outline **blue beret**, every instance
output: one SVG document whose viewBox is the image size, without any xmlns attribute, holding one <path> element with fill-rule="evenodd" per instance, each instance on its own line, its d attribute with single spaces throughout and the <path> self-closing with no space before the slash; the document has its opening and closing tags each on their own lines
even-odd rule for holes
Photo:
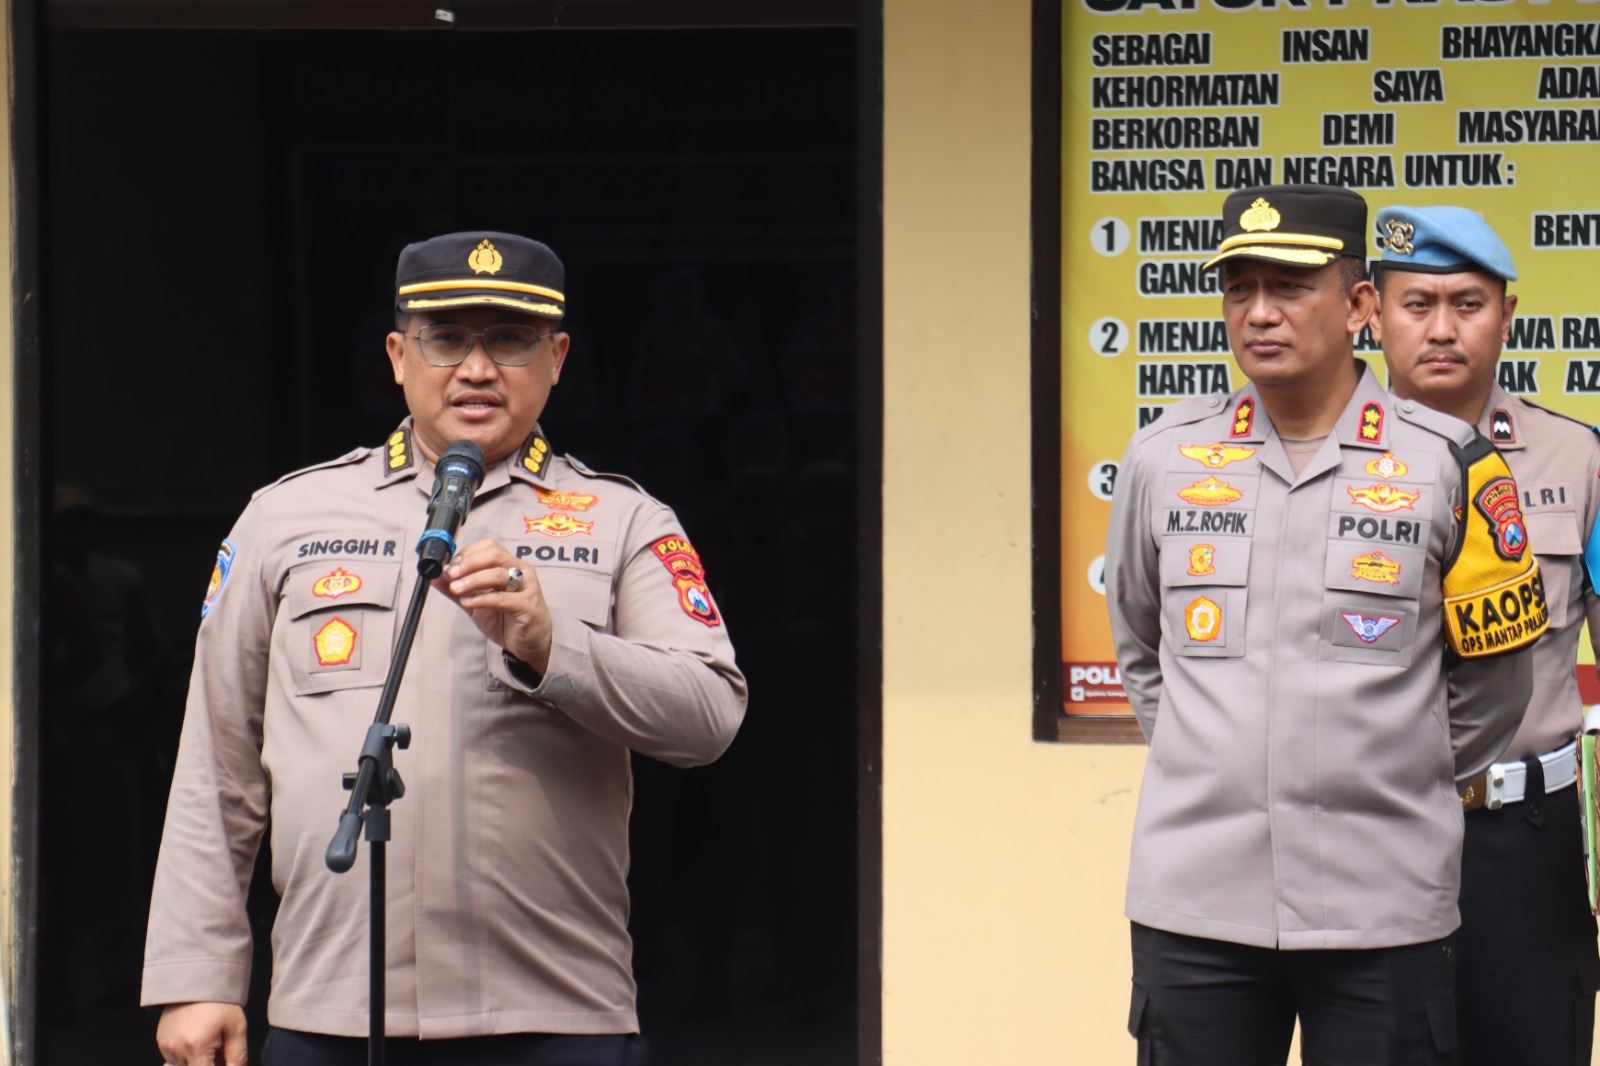
<svg viewBox="0 0 1600 1066">
<path fill-rule="evenodd" d="M 1384 269 L 1436 273 L 1485 272 L 1506 280 L 1517 280 L 1517 275 L 1509 249 L 1479 213 L 1464 208 L 1452 206 L 1413 207 L 1395 206 L 1379 210 L 1376 219 L 1377 240 L 1383 251 L 1380 267 Z"/>
</svg>

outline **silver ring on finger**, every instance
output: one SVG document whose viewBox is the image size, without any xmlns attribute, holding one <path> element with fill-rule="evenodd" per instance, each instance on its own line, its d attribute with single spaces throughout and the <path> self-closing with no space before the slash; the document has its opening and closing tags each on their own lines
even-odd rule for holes
<svg viewBox="0 0 1600 1066">
<path fill-rule="evenodd" d="M 517 566 L 507 567 L 507 580 L 504 591 L 511 593 L 519 592 L 524 586 L 525 582 L 523 573 Z"/>
</svg>

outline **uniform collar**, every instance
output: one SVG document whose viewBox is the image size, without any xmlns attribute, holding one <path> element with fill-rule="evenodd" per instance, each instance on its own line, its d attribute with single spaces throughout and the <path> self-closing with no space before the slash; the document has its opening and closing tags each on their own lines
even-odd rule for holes
<svg viewBox="0 0 1600 1066">
<path fill-rule="evenodd" d="M 503 461 L 488 466 L 479 492 L 493 490 L 508 484 L 513 477 L 539 485 L 549 484 L 548 473 L 554 457 L 553 450 L 538 425 L 533 430 L 518 449 Z M 415 439 L 413 420 L 408 416 L 386 440 L 380 450 L 383 460 L 383 472 L 378 488 L 410 481 L 416 482 L 418 490 L 426 494 L 431 492 L 431 480 L 417 476 L 429 468 Z"/>
<path fill-rule="evenodd" d="M 1331 433 L 1341 445 L 1386 450 L 1391 433 L 1391 397 L 1381 388 L 1365 360 L 1356 360 L 1358 371 L 1357 386 Z M 1229 409 L 1230 417 L 1226 438 L 1230 441 L 1263 443 L 1277 435 L 1253 382 L 1235 394 Z"/>
</svg>

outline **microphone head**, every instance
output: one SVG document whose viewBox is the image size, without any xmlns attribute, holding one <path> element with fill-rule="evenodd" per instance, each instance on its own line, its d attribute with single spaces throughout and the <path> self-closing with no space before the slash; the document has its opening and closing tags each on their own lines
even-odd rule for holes
<svg viewBox="0 0 1600 1066">
<path fill-rule="evenodd" d="M 485 460 L 481 447 L 471 440 L 463 439 L 450 444 L 439 457 L 435 467 L 436 477 L 442 478 L 448 474 L 468 477 L 475 486 L 482 481 L 485 471 Z"/>
</svg>

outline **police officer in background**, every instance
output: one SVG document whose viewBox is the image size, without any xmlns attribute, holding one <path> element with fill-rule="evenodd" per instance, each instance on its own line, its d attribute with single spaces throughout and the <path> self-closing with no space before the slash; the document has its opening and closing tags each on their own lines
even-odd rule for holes
<svg viewBox="0 0 1600 1066">
<path fill-rule="evenodd" d="M 1306 1061 L 1332 1066 L 1424 1065 L 1455 1061 L 1451 936 L 1456 928 L 1462 814 L 1454 780 L 1482 770 L 1518 728 L 1531 686 L 1526 648 L 1544 627 L 1537 565 L 1525 542 L 1516 488 L 1498 454 L 1470 425 L 1386 393 L 1352 348 L 1377 299 L 1365 275 L 1366 203 L 1351 191 L 1327 186 L 1273 186 L 1235 191 L 1223 207 L 1224 239 L 1210 265 L 1222 270 L 1222 309 L 1234 357 L 1249 383 L 1237 392 L 1182 400 L 1133 436 L 1117 478 L 1106 555 L 1107 599 L 1124 685 L 1150 747 L 1136 819 L 1126 900 L 1132 927 L 1134 992 L 1129 1024 L 1144 1062 L 1244 1066 L 1284 1063 L 1298 1015 Z"/>
<path fill-rule="evenodd" d="M 595 473 L 554 451 L 536 424 L 567 357 L 563 266 L 546 245 L 513 234 L 452 233 L 405 247 L 398 260 L 395 328 L 385 344 L 410 415 L 383 444 L 290 474 L 256 494 L 225 540 L 206 596 L 151 907 L 141 1001 L 162 1010 L 156 1039 L 168 1064 L 243 1066 L 251 945 L 244 900 L 259 844 L 270 817 L 273 885 L 282 897 L 274 928 L 266 1066 L 330 1066 L 368 1062 L 368 878 L 330 872 L 323 858 L 346 797 L 340 786 L 371 723 L 411 587 L 438 457 L 456 440 L 476 442 L 488 463 L 454 555 L 430 594 L 392 717 L 413 727 L 415 743 L 394 757 L 408 790 L 395 808 L 388 852 L 386 1029 L 390 1062 L 491 1066 L 631 1066 L 642 1061 L 628 931 L 628 825 L 632 794 L 630 750 L 684 767 L 714 760 L 730 742 L 743 714 L 746 690 L 700 560 L 672 512 L 625 478 Z"/>
<path fill-rule="evenodd" d="M 1600 502 L 1600 441 L 1591 427 L 1505 392 L 1495 381 L 1501 346 L 1508 340 L 1517 298 L 1505 289 L 1517 276 L 1508 248 L 1479 214 L 1462 207 L 1387 207 L 1375 221 L 1383 252 L 1376 279 L 1381 308 L 1372 330 L 1382 344 L 1393 393 L 1473 423 L 1500 449 L 1518 482 L 1532 545 L 1537 553 L 1550 612 L 1549 630 L 1533 651 L 1534 689 L 1523 724 L 1492 766 L 1461 782 L 1466 822 L 1456 983 L 1464 1064 L 1588 1066 L 1591 1058 L 1597 976 L 1596 926 L 1584 893 L 1574 735 L 1584 715 L 1573 667 L 1582 625 L 1588 618 L 1591 642 L 1600 641 L 1600 600 L 1585 562 L 1585 546 L 1594 546 Z"/>
</svg>

